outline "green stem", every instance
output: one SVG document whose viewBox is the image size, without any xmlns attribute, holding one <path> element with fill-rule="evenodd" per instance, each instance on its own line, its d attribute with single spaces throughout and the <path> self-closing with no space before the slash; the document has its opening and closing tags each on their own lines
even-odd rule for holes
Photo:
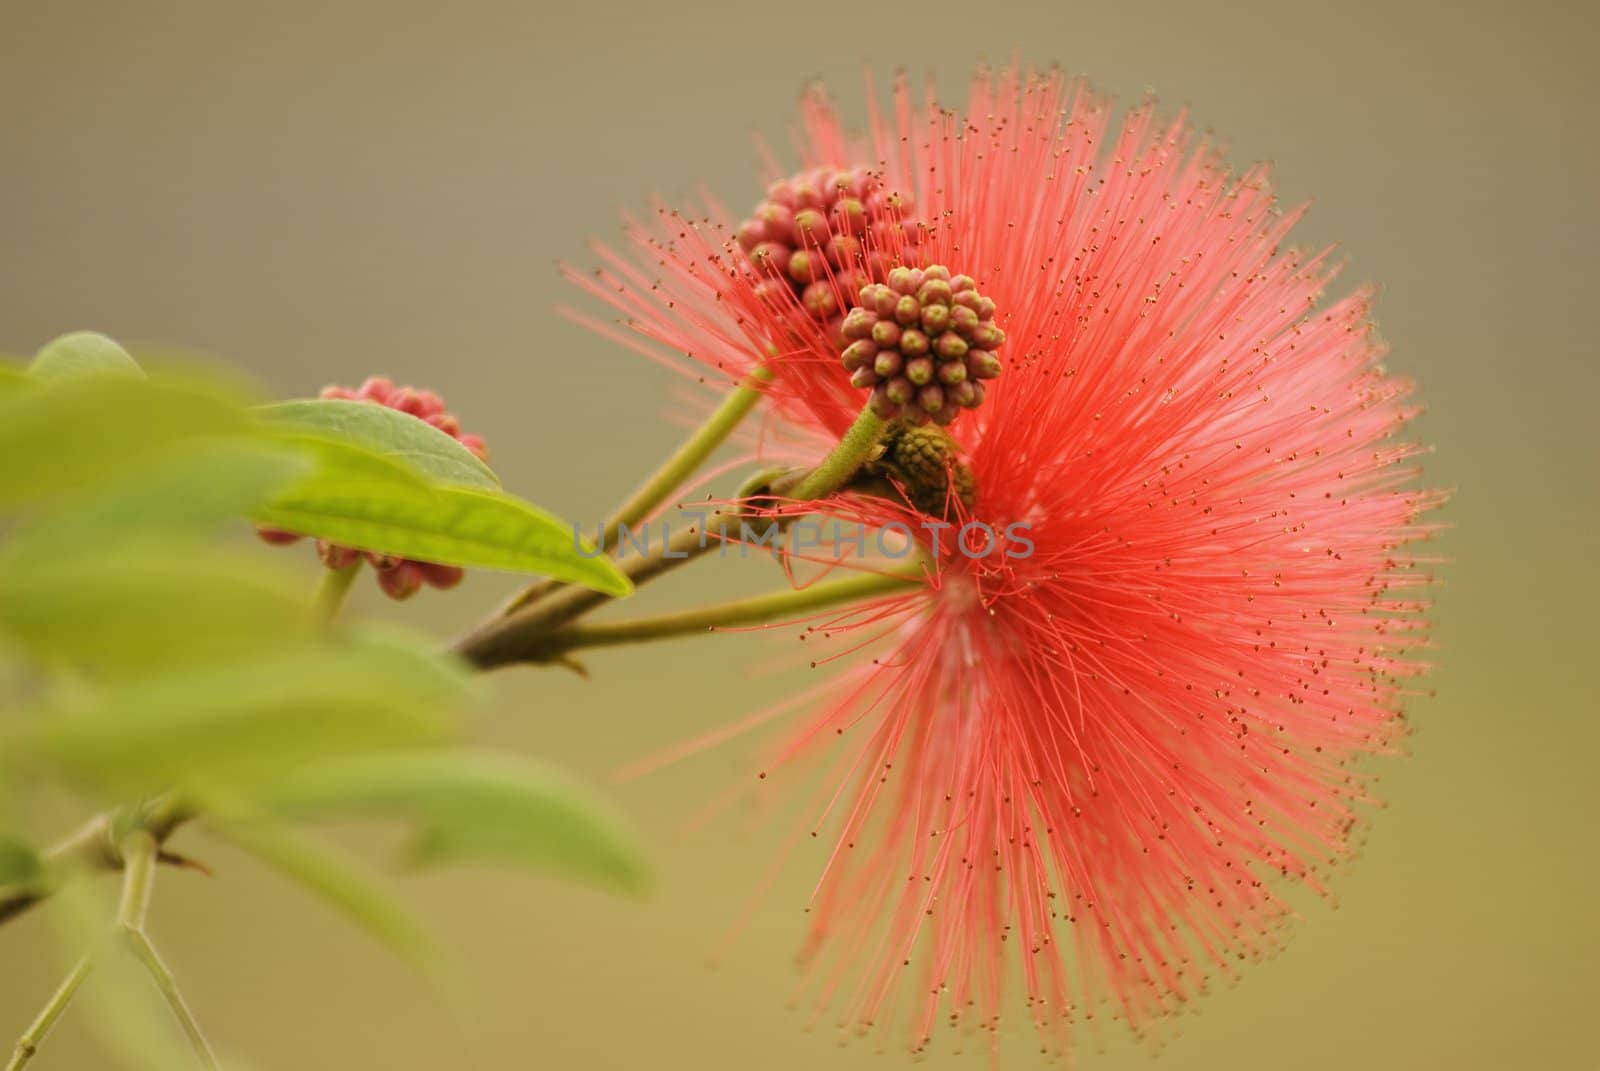
<svg viewBox="0 0 1600 1071">
<path fill-rule="evenodd" d="M 73 866 L 96 870 L 121 870 L 125 861 L 116 843 L 117 822 L 114 813 L 106 812 L 95 816 L 76 831 L 47 851 L 45 857 L 51 869 L 58 870 Z M 185 822 L 194 816 L 193 807 L 176 794 L 169 794 L 148 804 L 137 817 L 137 823 L 162 844 Z M 28 885 L 0 887 L 0 925 L 36 906 L 53 893 L 54 885 Z"/>
<path fill-rule="evenodd" d="M 662 504 L 698 470 L 760 401 L 773 375 L 765 366 L 759 366 L 744 379 L 723 401 L 713 413 L 606 521 L 600 536 L 600 547 L 614 546 L 621 529 L 638 523 Z M 542 580 L 528 586 L 501 610 L 502 615 L 509 614 L 542 597 L 558 586 L 558 582 Z"/>
<path fill-rule="evenodd" d="M 156 860 L 159 847 L 154 837 L 146 829 L 138 828 L 129 833 L 121 842 L 124 865 L 124 875 L 122 895 L 117 914 L 117 923 L 125 929 L 139 932 L 143 929 L 153 888 Z"/>
<path fill-rule="evenodd" d="M 6 1071 L 21 1071 L 31 1060 L 49 1033 L 65 1011 L 92 969 L 92 959 L 86 956 L 78 962 L 58 988 L 44 1008 L 28 1027 L 16 1044 L 14 1051 L 6 1066 Z"/>
<path fill-rule="evenodd" d="M 329 623 L 336 617 L 361 566 L 359 558 L 354 564 L 343 568 L 325 568 L 319 581 L 313 600 L 315 614 L 318 622 Z"/>
<path fill-rule="evenodd" d="M 201 1066 L 209 1071 L 216 1071 L 219 1064 L 173 976 L 144 931 L 144 924 L 151 896 L 159 849 L 156 839 L 145 829 L 136 829 L 123 840 L 124 882 L 117 918 L 125 944 L 150 975 L 187 1037 Z"/>
<path fill-rule="evenodd" d="M 547 598 L 522 607 L 507 615 L 491 618 L 452 645 L 454 653 L 478 669 L 485 670 L 529 660 L 529 651 L 538 648 L 543 637 L 563 625 L 610 601 L 610 596 L 583 587 L 567 587 Z M 699 526 L 678 530 L 655 554 L 627 559 L 623 566 L 624 573 L 638 586 L 723 544 L 721 537 L 707 526 L 703 534 Z"/>
<path fill-rule="evenodd" d="M 810 501 L 826 498 L 843 486 L 869 458 L 886 428 L 886 422 L 869 408 L 864 408 L 844 437 L 818 467 L 814 469 L 787 493 L 787 497 L 800 501 Z"/>
<path fill-rule="evenodd" d="M 551 657 L 579 649 L 643 642 L 782 620 L 792 620 L 823 609 L 859 602 L 881 595 L 912 590 L 923 582 L 924 566 L 919 562 L 887 572 L 858 575 L 846 579 L 816 583 L 804 589 L 785 591 L 713 605 L 694 610 L 603 624 L 574 624 L 550 633 L 539 645 L 538 656 Z"/>
</svg>

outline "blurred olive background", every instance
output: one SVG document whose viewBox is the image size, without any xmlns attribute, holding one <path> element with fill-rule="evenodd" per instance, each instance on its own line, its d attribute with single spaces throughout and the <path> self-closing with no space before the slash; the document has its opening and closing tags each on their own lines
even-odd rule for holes
<svg viewBox="0 0 1600 1071">
<path fill-rule="evenodd" d="M 1285 201 L 1317 200 L 1299 235 L 1308 246 L 1340 241 L 1354 281 L 1378 280 L 1392 368 L 1423 381 L 1431 480 L 1457 489 L 1438 550 L 1436 697 L 1415 702 L 1413 757 L 1383 768 L 1386 798 L 1362 856 L 1337 882 L 1339 909 L 1312 899 L 1288 949 L 1183 1015 L 1161 1059 L 1182 1068 L 1600 1068 L 1595 765 L 1600 726 L 1593 690 L 1597 449 L 1595 54 L 1600 42 L 1594 5 L 1021 0 L 887 4 L 630 1 L 618 4 L 21 4 L 0 7 L 0 349 L 26 353 L 65 329 L 96 328 L 135 344 L 193 347 L 235 359 L 275 393 L 300 396 L 377 371 L 436 388 L 490 445 L 507 485 L 565 516 L 592 523 L 680 434 L 666 414 L 678 378 L 551 315 L 571 295 L 556 271 L 655 190 L 681 200 L 701 181 L 735 207 L 755 199 L 753 130 L 781 144 L 802 83 L 825 77 L 858 118 L 862 69 L 929 71 L 953 98 L 978 59 L 1060 63 L 1127 101 L 1151 88 L 1227 138 L 1236 163 L 1271 157 Z M 802 906 L 826 846 L 807 839 L 729 953 L 709 962 L 787 826 L 743 803 L 698 830 L 684 827 L 720 786 L 749 778 L 751 746 L 738 743 L 612 791 L 639 826 L 658 868 L 655 894 L 638 904 L 535 878 L 468 870 L 407 881 L 401 891 L 437 924 L 476 984 L 476 1022 L 458 1026 L 425 986 L 318 904 L 191 831 L 178 843 L 214 864 L 215 879 L 169 872 L 158 886 L 153 926 L 216 1042 L 261 1068 L 893 1068 L 911 1058 L 817 1028 L 791 1003 Z M 619 766 L 772 700 L 811 678 L 788 662 L 793 641 L 718 637 L 592 657 L 590 683 L 553 670 L 503 673 L 472 733 L 484 743 L 543 755 L 600 782 Z M 0 929 L 0 1042 L 6 1049 L 58 978 L 42 918 Z M 511 583 L 482 574 L 454 597 L 425 591 L 400 616 L 443 635 L 463 628 Z M 638 610 L 775 582 L 754 564 L 682 574 L 639 599 Z M 74 1014 L 38 1057 L 39 1070 L 103 1067 L 106 1057 Z M 1153 1056 L 1114 1026 L 1083 1042 L 1083 1068 L 1146 1068 Z M 1004 1067 L 1032 1066 L 1034 1045 L 1015 1015 Z M 940 1067 L 987 1066 L 943 1038 L 926 1063 Z M 359 610 L 388 610 L 364 584 Z"/>
</svg>

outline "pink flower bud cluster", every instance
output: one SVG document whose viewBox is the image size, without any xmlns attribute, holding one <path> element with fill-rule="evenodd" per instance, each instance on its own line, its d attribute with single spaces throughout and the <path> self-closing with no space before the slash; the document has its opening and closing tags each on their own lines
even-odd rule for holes
<svg viewBox="0 0 1600 1071">
<path fill-rule="evenodd" d="M 949 425 L 963 409 L 977 408 L 984 400 L 984 381 L 998 377 L 1003 367 L 996 353 L 1006 336 L 994 323 L 995 303 L 979 293 L 971 276 L 951 274 L 942 264 L 923 269 L 896 267 L 888 273 L 886 282 L 867 285 L 859 291 L 860 305 L 845 316 L 841 330 L 847 342 L 840 357 L 856 388 L 871 389 L 870 405 L 881 418 Z"/>
<path fill-rule="evenodd" d="M 387 377 L 370 377 L 358 388 L 327 386 L 320 393 L 321 398 L 359 401 L 382 405 L 411 415 L 450 435 L 481 460 L 487 460 L 488 453 L 482 437 L 462 434 L 458 420 L 446 408 L 442 399 L 432 391 L 396 385 Z M 374 552 L 367 552 L 318 540 L 317 551 L 327 568 L 340 569 L 355 565 L 364 557 L 374 568 L 380 588 L 393 599 L 405 599 L 415 594 L 424 584 L 440 589 L 452 588 L 460 583 L 465 573 L 460 567 L 417 561 Z M 288 545 L 301 541 L 302 535 L 280 529 L 261 527 L 257 535 L 272 545 Z"/>
<path fill-rule="evenodd" d="M 866 167 L 848 169 L 818 168 L 770 185 L 765 199 L 738 228 L 737 240 L 759 272 L 772 278 L 765 286 L 782 286 L 789 290 L 809 316 L 837 328 L 855 295 L 868 283 L 883 280 L 894 265 L 913 258 L 906 253 L 919 240 L 909 200 L 900 194 L 886 192 Z"/>
</svg>

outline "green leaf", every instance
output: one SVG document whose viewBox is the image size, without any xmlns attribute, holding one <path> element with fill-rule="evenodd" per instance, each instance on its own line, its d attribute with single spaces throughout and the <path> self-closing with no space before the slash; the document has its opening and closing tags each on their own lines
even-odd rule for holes
<svg viewBox="0 0 1600 1071">
<path fill-rule="evenodd" d="M 270 424 L 356 444 L 420 473 L 430 481 L 495 490 L 501 483 L 488 466 L 450 435 L 412 415 L 375 403 L 335 399 L 286 401 L 257 408 L 256 412 Z"/>
<path fill-rule="evenodd" d="M 315 454 L 319 470 L 280 493 L 253 515 L 256 522 L 354 547 L 435 563 L 543 574 L 618 596 L 630 593 L 633 585 L 604 554 L 586 558 L 575 543 L 572 527 L 537 508 L 503 492 L 440 484 L 427 484 L 386 458 L 349 444 L 304 437 L 294 440 Z"/>
<path fill-rule="evenodd" d="M 46 879 L 46 871 L 42 860 L 29 846 L 12 836 L 0 833 L 0 885 L 33 886 L 43 884 Z"/>
<path fill-rule="evenodd" d="M 288 777 L 264 799 L 263 805 L 279 813 L 298 816 L 351 815 L 408 819 L 416 823 L 415 858 L 422 863 L 475 860 L 546 869 L 595 881 L 612 887 L 636 891 L 645 885 L 645 868 L 621 821 L 583 789 L 544 765 L 481 754 L 453 752 L 422 752 L 364 756 L 312 764 Z"/>
<path fill-rule="evenodd" d="M 278 825 L 251 819 L 210 819 L 207 826 L 330 904 L 410 964 L 432 975 L 438 966 L 438 952 L 423 926 L 371 876 L 312 840 Z"/>
<path fill-rule="evenodd" d="M 292 575 L 230 550 L 134 548 L 88 550 L 59 559 L 11 558 L 0 572 L 0 628 L 37 657 L 60 659 L 77 666 L 117 674 L 149 673 L 172 666 L 235 658 L 284 646 L 308 636 L 314 627 L 307 599 L 296 591 L 298 580 Z"/>
<path fill-rule="evenodd" d="M 444 706 L 469 696 L 471 682 L 462 666 L 418 643 L 387 635 L 357 634 L 349 640 L 282 652 L 269 657 L 69 697 L 23 721 L 29 727 L 11 742 L 7 754 L 16 763 L 49 763 L 68 779 L 115 793 L 153 793 L 177 787 L 203 798 L 206 793 L 234 794 L 246 787 L 263 785 L 309 760 L 439 742 L 451 727 Z"/>
<path fill-rule="evenodd" d="M 42 348 L 28 368 L 29 374 L 42 381 L 81 376 L 106 374 L 143 377 L 143 371 L 131 355 L 111 338 L 95 332 L 81 331 L 60 336 Z"/>
<path fill-rule="evenodd" d="M 152 544 L 170 547 L 206 536 L 228 520 L 245 518 L 278 490 L 310 471 L 314 463 L 284 444 L 219 440 L 196 445 L 182 444 L 110 487 L 70 499 L 28 526 L 12 542 L 4 556 L 12 562 L 37 562 L 105 552 L 105 548 Z"/>
<path fill-rule="evenodd" d="M 219 436 L 236 436 L 248 428 L 245 410 L 218 388 L 196 382 L 140 379 L 124 376 L 73 376 L 56 379 L 25 390 L 0 392 L 0 455 L 7 460 L 0 468 L 0 506 L 61 495 L 106 482 L 180 442 Z"/>
<path fill-rule="evenodd" d="M 21 366 L 5 358 L 0 358 L 0 398 L 16 390 L 26 387 L 33 382 Z"/>
</svg>

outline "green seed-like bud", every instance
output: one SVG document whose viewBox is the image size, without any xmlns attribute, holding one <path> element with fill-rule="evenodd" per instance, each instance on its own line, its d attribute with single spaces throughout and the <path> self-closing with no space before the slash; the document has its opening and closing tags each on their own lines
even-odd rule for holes
<svg viewBox="0 0 1600 1071">
<path fill-rule="evenodd" d="M 938 305 L 949 306 L 954 295 L 948 281 L 932 279 L 925 282 L 918 292 L 917 297 L 921 305 Z"/>
<path fill-rule="evenodd" d="M 802 248 L 815 246 L 820 247 L 826 244 L 832 235 L 826 216 L 821 212 L 813 208 L 806 208 L 794 214 L 794 228 L 797 242 Z"/>
<path fill-rule="evenodd" d="M 898 348 L 902 337 L 902 330 L 898 324 L 890 320 L 879 320 L 873 327 L 871 331 L 871 338 L 874 343 L 883 348 Z"/>
<path fill-rule="evenodd" d="M 934 350 L 942 360 L 956 362 L 965 356 L 969 349 L 967 342 L 953 331 L 948 331 L 938 336 L 934 343 Z"/>
<path fill-rule="evenodd" d="M 971 378 L 976 379 L 991 379 L 996 378 L 1000 375 L 1003 366 L 997 356 L 991 352 L 984 350 L 969 350 L 965 359 L 965 365 Z"/>
<path fill-rule="evenodd" d="M 845 316 L 841 329 L 845 337 L 854 340 L 867 338 L 871 336 L 878 319 L 877 315 L 869 309 L 858 307 L 853 309 Z"/>
<path fill-rule="evenodd" d="M 847 371 L 855 371 L 870 364 L 878 354 L 878 348 L 872 341 L 865 339 L 860 339 L 851 343 L 841 354 L 841 361 Z"/>
<path fill-rule="evenodd" d="M 987 321 L 976 326 L 972 331 L 970 336 L 972 344 L 976 347 L 988 350 L 996 350 L 1005 340 L 1004 331 Z"/>
</svg>

